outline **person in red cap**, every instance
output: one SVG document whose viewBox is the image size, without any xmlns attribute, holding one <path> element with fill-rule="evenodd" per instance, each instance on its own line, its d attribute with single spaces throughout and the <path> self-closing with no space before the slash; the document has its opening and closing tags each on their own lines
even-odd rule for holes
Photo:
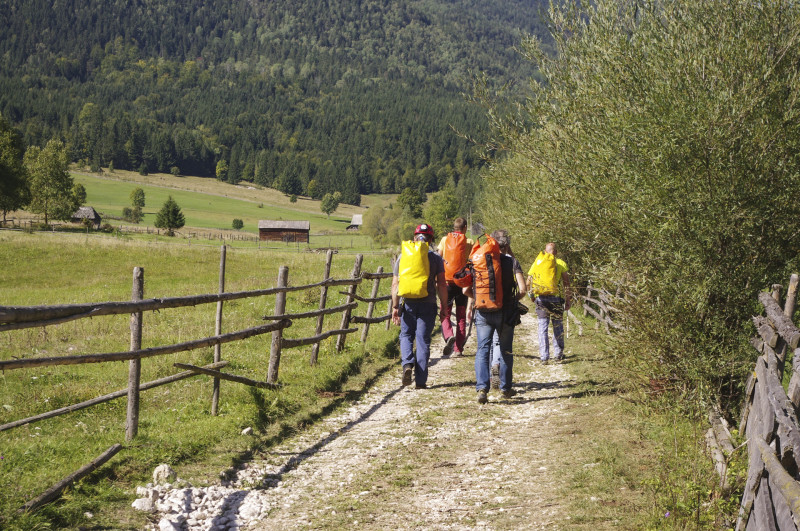
<svg viewBox="0 0 800 531">
<path fill-rule="evenodd" d="M 400 260 L 395 261 L 393 272 L 392 295 L 392 323 L 401 326 L 400 339 L 401 360 L 403 368 L 402 377 L 403 386 L 410 385 L 413 377 L 417 389 L 427 388 L 428 364 L 432 334 L 438 313 L 440 319 L 446 319 L 448 311 L 448 296 L 443 259 L 430 248 L 434 238 L 433 228 L 428 224 L 424 223 L 417 226 L 414 232 L 414 241 L 426 242 L 428 246 L 427 257 L 429 268 L 425 295 L 417 297 L 407 295 L 400 297 Z M 414 352 L 414 343 L 416 339 L 416 352 Z M 437 308 L 437 295 L 440 303 Z"/>
</svg>

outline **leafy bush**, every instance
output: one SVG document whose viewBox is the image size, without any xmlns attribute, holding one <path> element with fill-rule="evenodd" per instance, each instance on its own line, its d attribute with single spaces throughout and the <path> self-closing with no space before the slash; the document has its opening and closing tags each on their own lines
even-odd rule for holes
<svg viewBox="0 0 800 531">
<path fill-rule="evenodd" d="M 235 218 L 237 219 L 233 219 L 232 224 L 232 228 L 236 230 L 240 230 L 243 228 L 244 224 L 242 219 Z"/>
<path fill-rule="evenodd" d="M 618 356 L 638 384 L 653 380 L 685 397 L 720 398 L 739 404 L 738 390 L 755 353 L 747 344 L 757 291 L 785 279 L 786 267 L 798 254 L 796 239 L 800 229 L 800 204 L 795 200 L 800 184 L 800 111 L 795 80 L 800 53 L 793 24 L 800 18 L 800 6 L 789 2 L 721 4 L 696 0 L 626 4 L 602 0 L 582 7 L 573 1 L 551 10 L 557 54 L 547 54 L 535 40 L 526 41 L 524 51 L 539 68 L 544 81 L 532 83 L 533 94 L 520 108 L 520 113 L 505 119 L 499 103 L 492 114 L 497 144 L 510 147 L 511 154 L 488 173 L 484 214 L 488 223 L 509 226 L 518 243 L 517 252 L 530 255 L 548 239 L 559 242 L 570 264 L 582 275 L 631 293 L 623 318 L 628 327 L 619 340 Z M 488 90 L 477 95 L 488 101 Z"/>
</svg>

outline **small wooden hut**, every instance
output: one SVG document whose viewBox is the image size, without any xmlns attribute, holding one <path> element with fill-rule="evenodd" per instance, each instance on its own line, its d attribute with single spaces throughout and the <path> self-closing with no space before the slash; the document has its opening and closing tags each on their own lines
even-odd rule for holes
<svg viewBox="0 0 800 531">
<path fill-rule="evenodd" d="M 93 207 L 89 206 L 82 206 L 71 216 L 71 221 L 77 223 L 82 223 L 88 219 L 95 229 L 99 229 L 101 224 L 101 217 Z"/>
<path fill-rule="evenodd" d="M 264 241 L 301 242 L 305 243 L 309 243 L 310 221 L 287 221 L 265 220 L 259 220 L 258 226 L 259 230 L 259 240 Z"/>
<path fill-rule="evenodd" d="M 345 229 L 348 231 L 358 232 L 362 224 L 362 214 L 354 214 L 351 221 L 350 225 Z"/>
</svg>

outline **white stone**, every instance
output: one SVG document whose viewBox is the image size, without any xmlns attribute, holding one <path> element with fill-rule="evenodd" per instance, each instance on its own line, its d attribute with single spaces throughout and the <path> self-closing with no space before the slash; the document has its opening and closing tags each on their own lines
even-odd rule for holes
<svg viewBox="0 0 800 531">
<path fill-rule="evenodd" d="M 159 522 L 159 531 L 180 531 L 182 527 L 179 523 L 172 520 L 170 518 L 164 517 Z"/>
<path fill-rule="evenodd" d="M 139 498 L 132 503 L 132 507 L 137 510 L 141 511 L 150 512 L 154 512 L 155 508 L 153 501 L 149 498 Z"/>
<path fill-rule="evenodd" d="M 251 435 L 253 432 L 253 428 L 251 427 L 247 427 L 240 433 L 243 435 L 248 436 L 246 435 Z"/>
<path fill-rule="evenodd" d="M 153 476 L 154 483 L 159 484 L 170 483 L 174 482 L 177 477 L 177 475 L 173 469 L 169 465 L 165 464 L 161 464 L 154 469 Z"/>
</svg>

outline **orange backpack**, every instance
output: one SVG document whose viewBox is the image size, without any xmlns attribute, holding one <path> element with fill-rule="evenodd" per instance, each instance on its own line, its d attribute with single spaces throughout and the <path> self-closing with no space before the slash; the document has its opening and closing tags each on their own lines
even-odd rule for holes
<svg viewBox="0 0 800 531">
<path fill-rule="evenodd" d="M 463 233 L 457 232 L 451 232 L 446 235 L 444 247 L 441 252 L 445 267 L 445 278 L 447 282 L 452 282 L 456 273 L 464 267 L 467 261 L 466 254 L 466 237 Z"/>
<path fill-rule="evenodd" d="M 498 243 L 490 236 L 486 234 L 486 242 L 482 245 L 477 241 L 470 256 L 473 268 L 473 289 L 475 300 L 475 307 L 480 310 L 493 311 L 502 309 L 503 301 L 500 250 Z"/>
</svg>

